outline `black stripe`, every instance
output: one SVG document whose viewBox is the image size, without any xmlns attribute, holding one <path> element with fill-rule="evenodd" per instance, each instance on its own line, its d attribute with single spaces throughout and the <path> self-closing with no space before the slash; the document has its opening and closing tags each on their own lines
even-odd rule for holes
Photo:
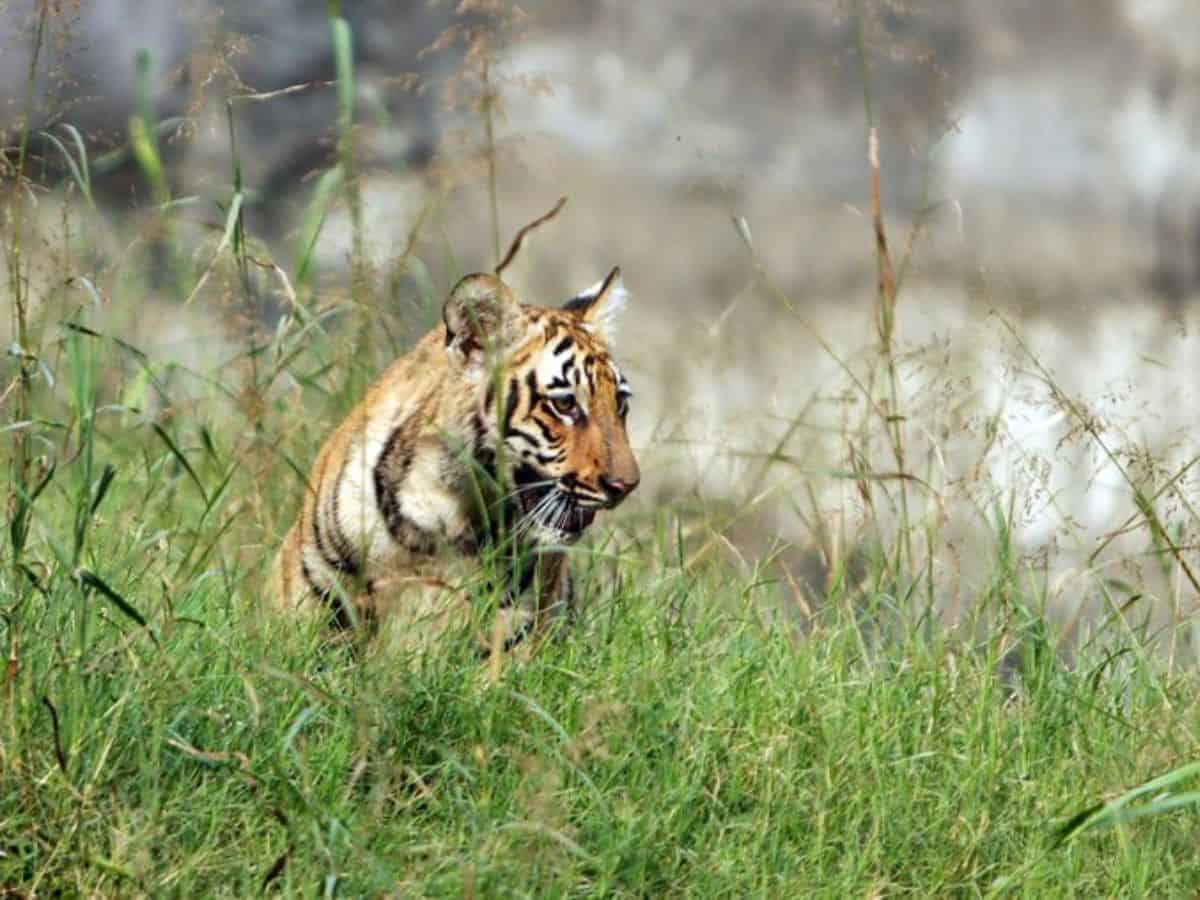
<svg viewBox="0 0 1200 900">
<path fill-rule="evenodd" d="M 487 444 L 487 427 L 482 417 L 477 412 L 472 419 L 472 458 L 494 483 L 496 478 L 495 453 Z"/>
<path fill-rule="evenodd" d="M 377 505 L 391 536 L 402 543 L 405 531 L 406 519 L 401 510 L 397 492 L 412 463 L 411 453 L 405 428 L 401 427 L 391 433 L 373 470 L 373 476 Z"/>
<path fill-rule="evenodd" d="M 518 631 L 504 641 L 503 647 L 505 651 L 509 651 L 527 637 L 534 623 L 532 616 L 529 621 L 525 622 Z"/>
<path fill-rule="evenodd" d="M 535 404 L 539 396 L 539 392 L 536 374 L 532 369 L 527 374 L 526 379 L 526 383 L 530 391 L 530 395 L 529 402 L 531 407 Z"/>
<path fill-rule="evenodd" d="M 358 574 L 358 566 L 353 560 L 344 558 L 326 544 L 320 524 L 321 506 L 319 497 L 313 508 L 312 531 L 317 549 L 325 563 L 338 572 L 353 577 Z"/>
<path fill-rule="evenodd" d="M 301 554 L 301 572 L 303 577 L 320 601 L 328 606 L 331 614 L 331 624 L 341 630 L 347 630 L 353 626 L 353 618 L 340 598 L 336 597 L 332 589 L 319 587 Z"/>
<path fill-rule="evenodd" d="M 489 481 L 490 483 L 495 484 L 498 478 L 495 452 L 488 448 L 483 448 L 475 454 L 474 459 L 479 469 Z"/>
<path fill-rule="evenodd" d="M 535 449 L 541 449 L 542 443 L 536 437 L 521 429 L 512 426 L 508 431 L 506 437 L 519 438 L 527 443 Z"/>
<path fill-rule="evenodd" d="M 573 340 L 569 335 L 558 342 L 552 349 L 552 353 L 556 355 L 560 354 L 573 345 Z"/>
<path fill-rule="evenodd" d="M 506 432 L 509 424 L 515 411 L 518 401 L 518 382 L 516 378 L 512 377 L 509 382 L 504 415 L 503 420 L 503 427 L 502 431 Z"/>
<path fill-rule="evenodd" d="M 485 392 L 484 405 L 484 410 L 491 410 L 493 405 L 495 390 L 495 378 L 489 378 Z"/>
<path fill-rule="evenodd" d="M 517 466 L 513 472 L 512 477 L 516 485 L 521 486 L 526 486 L 542 480 L 542 476 L 535 470 L 531 467 L 525 464 Z"/>
<path fill-rule="evenodd" d="M 419 410 L 402 426 L 394 430 L 389 437 L 373 471 L 377 505 L 389 534 L 395 542 L 413 553 L 427 555 L 433 553 L 436 547 L 434 536 L 416 525 L 403 513 L 399 496 L 401 487 L 411 467 L 415 442 L 419 431 Z"/>
<path fill-rule="evenodd" d="M 538 559 L 536 555 L 531 553 L 523 562 L 523 565 L 519 575 L 515 596 L 518 598 L 529 590 L 533 584 L 537 573 L 537 565 Z"/>
<path fill-rule="evenodd" d="M 535 427 L 540 431 L 546 443 L 553 446 L 561 443 L 561 439 L 557 439 L 547 426 L 540 420 L 536 418 L 529 419 Z"/>
<path fill-rule="evenodd" d="M 595 302 L 600 294 L 589 294 L 585 293 L 576 296 L 567 301 L 563 304 L 562 309 L 566 311 L 577 312 L 585 312 Z"/>
<path fill-rule="evenodd" d="M 341 559 L 345 560 L 349 567 L 349 574 L 358 575 L 360 570 L 360 563 L 356 558 L 357 554 L 342 530 L 340 521 L 339 508 L 340 487 L 344 476 L 347 463 L 344 459 L 333 488 L 330 503 L 330 520 L 326 529 L 334 551 Z"/>
</svg>

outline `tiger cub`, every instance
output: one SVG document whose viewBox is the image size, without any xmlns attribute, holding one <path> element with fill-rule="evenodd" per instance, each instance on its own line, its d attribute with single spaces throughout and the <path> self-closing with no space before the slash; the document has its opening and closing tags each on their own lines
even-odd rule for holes
<svg viewBox="0 0 1200 900">
<path fill-rule="evenodd" d="M 509 648 L 555 614 L 572 609 L 573 587 L 563 550 L 579 539 L 599 510 L 615 507 L 637 487 L 641 475 L 625 429 L 632 392 L 608 348 L 614 319 L 626 297 L 617 268 L 604 281 L 555 308 L 523 304 L 497 274 L 472 274 L 459 281 L 444 304 L 442 322 L 385 371 L 322 447 L 312 468 L 301 513 L 284 539 L 274 569 L 274 595 L 287 609 L 322 604 L 336 625 L 391 620 L 393 628 L 435 633 L 471 617 L 469 579 L 485 568 L 502 572 L 500 611 L 480 641 Z M 507 562 L 482 568 L 480 561 L 488 553 Z"/>
</svg>

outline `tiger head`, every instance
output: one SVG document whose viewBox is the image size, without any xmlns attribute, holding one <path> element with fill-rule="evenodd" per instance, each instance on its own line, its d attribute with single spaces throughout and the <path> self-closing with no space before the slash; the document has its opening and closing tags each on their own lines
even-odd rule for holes
<svg viewBox="0 0 1200 900">
<path fill-rule="evenodd" d="M 609 350 L 615 317 L 627 296 L 615 267 L 606 279 L 556 308 L 522 304 L 497 275 L 468 275 L 455 287 L 443 309 L 447 350 L 452 369 L 474 385 L 479 404 L 475 410 L 476 444 L 503 465 L 505 480 L 514 498 L 515 529 L 530 532 L 539 543 L 571 543 L 592 523 L 597 510 L 615 507 L 639 485 L 639 467 L 627 437 L 626 423 L 632 392 Z"/>
</svg>

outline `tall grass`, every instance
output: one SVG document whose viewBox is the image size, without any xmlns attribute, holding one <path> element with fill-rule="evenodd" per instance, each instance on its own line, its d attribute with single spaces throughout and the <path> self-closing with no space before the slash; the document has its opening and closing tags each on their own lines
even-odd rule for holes
<svg viewBox="0 0 1200 900">
<path fill-rule="evenodd" d="M 16 361 L 16 375 L 4 389 L 4 397 L 13 396 L 11 421 L 12 451 L 8 464 L 11 485 L 7 502 L 9 521 L 8 535 L 11 565 L 3 611 L 7 627 L 7 648 L 2 694 L 5 706 L 9 746 L 13 747 L 18 728 L 12 711 L 14 692 L 20 675 L 23 628 L 23 608 L 33 589 L 25 557 L 35 504 L 53 476 L 52 467 L 38 467 L 34 458 L 33 405 L 34 380 L 38 372 L 39 355 L 32 343 L 25 257 L 27 236 L 24 217 L 25 199 L 22 195 L 28 188 L 26 169 L 33 116 L 35 82 L 44 39 L 49 4 L 43 2 L 40 6 L 34 35 L 16 164 L 2 186 L 7 197 L 5 223 L 10 228 L 4 247 L 15 344 L 9 354 Z M 49 468 L 48 472 L 35 472 L 35 468 Z"/>
<path fill-rule="evenodd" d="M 170 272 L 175 315 L 202 305 L 231 256 L 244 301 L 259 297 L 257 271 L 285 301 L 277 323 L 254 323 L 231 355 L 202 370 L 154 357 L 131 340 L 145 295 L 110 269 L 88 270 L 78 249 L 97 222 L 88 155 L 76 133 L 50 146 L 71 162 L 62 215 L 83 220 L 34 240 L 24 147 L 5 183 L 5 251 L 17 349 L 10 382 L 7 558 L 0 581 L 7 652 L 0 745 L 0 890 L 20 895 L 416 894 L 882 896 L 901 893 L 1160 896 L 1195 892 L 1197 676 L 1127 618 L 1136 597 L 1100 580 L 1112 617 L 1086 641 L 1065 644 L 1047 614 L 1053 588 L 1016 548 L 1014 496 L 993 495 L 977 512 L 990 528 L 990 556 L 964 625 L 945 627 L 938 617 L 945 506 L 957 500 L 939 474 L 937 442 L 922 439 L 904 383 L 905 350 L 897 337 L 905 261 L 894 262 L 884 222 L 878 139 L 867 100 L 870 234 L 862 245 L 878 271 L 877 328 L 865 355 L 833 345 L 808 321 L 756 251 L 749 222 L 734 218 L 760 285 L 779 302 L 781 321 L 812 334 L 854 399 L 838 437 L 846 464 L 836 473 L 868 510 L 867 538 L 825 521 L 807 484 L 788 499 L 808 506 L 826 578 L 817 586 L 782 580 L 773 554 L 737 561 L 731 525 L 781 493 L 771 479 L 797 465 L 788 448 L 802 415 L 757 460 L 739 503 L 699 511 L 684 501 L 628 513 L 575 556 L 584 609 L 576 628 L 529 655 L 481 665 L 465 634 L 428 653 L 331 643 L 321 629 L 263 614 L 264 569 L 304 490 L 308 460 L 394 348 L 372 338 L 375 328 L 411 335 L 413 310 L 435 308 L 438 288 L 431 276 L 410 288 L 412 304 L 390 308 L 369 274 L 354 138 L 352 36 L 335 2 L 327 6 L 337 68 L 338 162 L 315 182 L 291 262 L 261 258 L 248 231 L 234 104 L 272 102 L 271 93 L 228 97 L 231 186 L 211 252 Z M 1138 500 L 1139 520 L 1163 564 L 1196 588 L 1180 528 L 1161 511 L 1191 463 L 1167 473 L 1120 471 Z M 146 108 L 130 124 L 132 153 L 152 188 L 158 232 L 181 261 L 187 209 L 172 200 Z M 352 213 L 351 290 L 317 291 L 315 258 L 328 212 L 339 203 Z M 59 290 L 30 303 L 31 254 L 57 233 L 70 280 L 97 301 L 80 305 Z M 1049 391 L 1098 444 L 1105 433 L 1023 344 Z M 493 236 L 499 232 L 497 144 L 491 107 L 482 106 Z M 389 269 L 427 273 L 417 232 L 437 216 L 426 207 Z"/>
<path fill-rule="evenodd" d="M 361 194 L 355 154 L 355 85 L 353 63 L 353 37 L 348 23 L 341 17 L 340 0 L 327 0 L 336 73 L 336 87 L 338 110 L 338 165 L 350 214 L 352 237 L 351 267 L 352 271 L 352 289 L 355 300 L 363 288 L 365 257 Z"/>
</svg>

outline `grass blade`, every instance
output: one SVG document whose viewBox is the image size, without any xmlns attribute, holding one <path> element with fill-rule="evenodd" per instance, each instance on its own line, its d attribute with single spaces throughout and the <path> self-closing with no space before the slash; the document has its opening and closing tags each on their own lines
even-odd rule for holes
<svg viewBox="0 0 1200 900">
<path fill-rule="evenodd" d="M 313 197 L 304 215 L 301 236 L 300 249 L 296 265 L 295 285 L 298 291 L 309 281 L 317 241 L 322 229 L 334 195 L 342 180 L 342 168 L 336 167 L 327 171 L 320 177 L 314 190 Z"/>
<path fill-rule="evenodd" d="M 207 506 L 209 502 L 208 495 L 199 477 L 182 452 L 177 446 L 168 433 L 158 423 L 152 423 L 152 428 L 169 449 L 172 454 L 184 469 L 198 489 Z"/>
<path fill-rule="evenodd" d="M 1166 796 L 1141 806 L 1129 808 L 1131 803 L 1141 797 L 1166 791 L 1174 785 L 1200 776 L 1200 760 L 1177 768 L 1150 780 L 1128 791 L 1111 801 L 1092 805 L 1072 816 L 1055 834 L 1054 846 L 1059 846 L 1083 831 L 1114 827 L 1137 818 L 1163 813 L 1183 806 L 1200 804 L 1200 790 L 1172 796 Z"/>
<path fill-rule="evenodd" d="M 69 170 L 72 178 L 87 202 L 88 206 L 94 211 L 95 205 L 88 177 L 85 175 L 86 165 L 86 155 L 82 157 L 84 161 L 82 169 L 74 157 L 58 137 L 49 132 L 43 131 L 42 136 L 58 150 Z M 80 148 L 80 154 L 84 154 L 81 146 Z M 78 141 L 78 131 L 75 135 Z"/>
<path fill-rule="evenodd" d="M 239 226 L 243 201 L 242 193 L 236 193 L 233 198 L 228 211 L 222 236 L 208 264 L 184 302 L 186 306 L 190 304 L 206 283 L 217 261 L 233 239 Z"/>
<path fill-rule="evenodd" d="M 94 516 L 101 503 L 105 497 L 115 477 L 116 469 L 111 463 L 106 463 L 101 475 L 94 487 L 93 492 L 94 496 L 90 507 L 89 514 Z"/>
<path fill-rule="evenodd" d="M 143 628 L 147 626 L 147 621 L 141 613 L 121 595 L 114 590 L 98 576 L 89 570 L 81 569 L 78 573 L 78 578 L 81 584 L 100 593 L 123 613 Z"/>
</svg>

